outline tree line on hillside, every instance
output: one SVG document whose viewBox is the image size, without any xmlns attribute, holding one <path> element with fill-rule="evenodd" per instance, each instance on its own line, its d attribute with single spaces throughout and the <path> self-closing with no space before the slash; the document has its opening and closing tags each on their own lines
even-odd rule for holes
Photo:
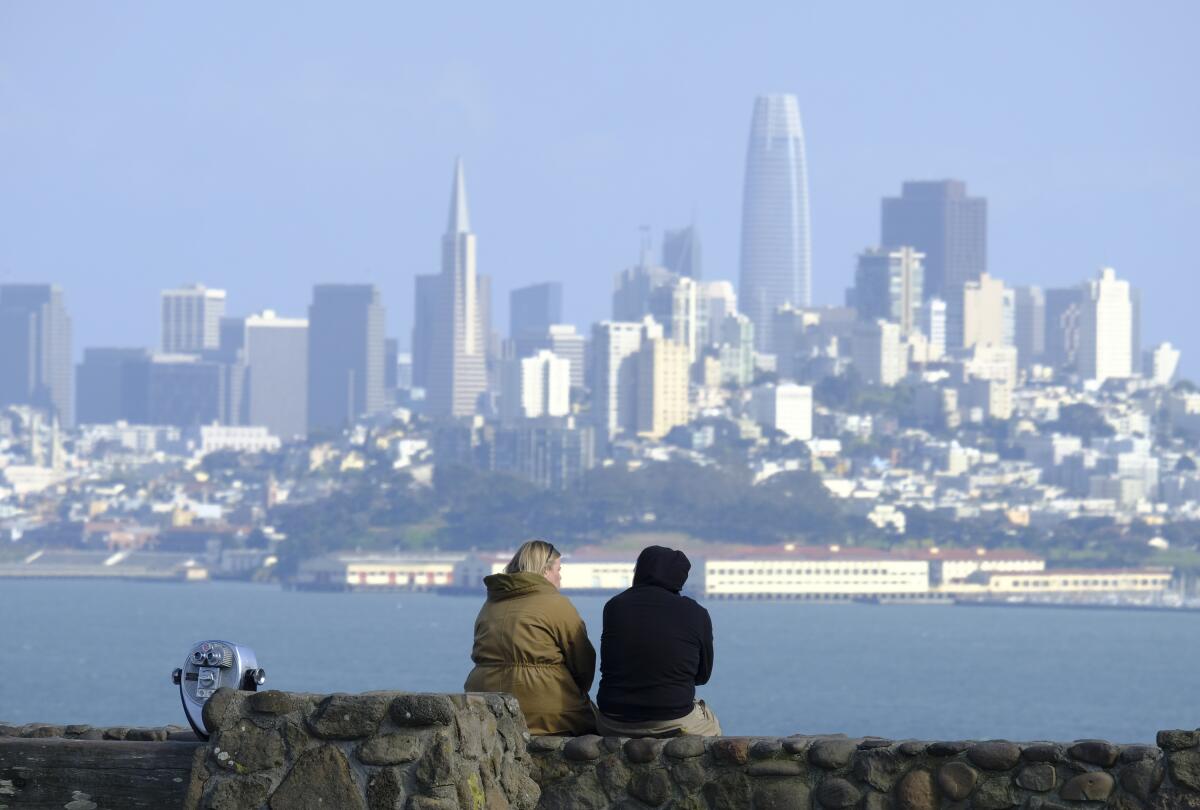
<svg viewBox="0 0 1200 810">
<path fill-rule="evenodd" d="M 646 530 L 679 532 L 710 541 L 768 544 L 786 541 L 824 543 L 873 538 L 870 525 L 845 513 L 815 475 L 802 471 L 780 473 L 755 486 L 749 475 L 686 462 L 650 463 L 632 470 L 616 466 L 594 468 L 566 491 L 548 491 L 508 474 L 486 472 L 463 466 L 436 467 L 431 487 L 417 486 L 409 474 L 376 466 L 350 476 L 346 485 L 326 498 L 307 503 L 280 505 L 272 513 L 272 522 L 289 537 L 283 548 L 285 570 L 293 569 L 300 560 L 333 550 L 412 548 L 471 549 L 508 549 L 531 537 L 546 537 L 567 547 L 600 542 L 623 532 Z"/>
</svg>

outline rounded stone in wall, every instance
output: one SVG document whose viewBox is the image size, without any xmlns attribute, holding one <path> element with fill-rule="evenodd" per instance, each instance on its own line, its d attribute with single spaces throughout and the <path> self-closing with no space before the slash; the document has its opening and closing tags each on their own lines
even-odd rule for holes
<svg viewBox="0 0 1200 810">
<path fill-rule="evenodd" d="M 948 797 L 954 800 L 965 799 L 974 789 L 978 781 L 978 773 L 966 763 L 958 762 L 950 762 L 942 766 L 937 772 L 937 782 L 943 793 Z"/>
<path fill-rule="evenodd" d="M 726 738 L 715 738 L 709 745 L 710 752 L 715 759 L 738 765 L 744 765 L 749 758 L 750 741 L 744 738 L 730 737 Z"/>
<path fill-rule="evenodd" d="M 753 791 L 754 810 L 810 810 L 810 787 L 800 779 L 771 779 L 756 781 Z"/>
<path fill-rule="evenodd" d="M 656 769 L 649 771 L 635 773 L 630 780 L 627 789 L 630 795 L 654 807 L 661 805 L 672 795 L 672 785 L 666 771 L 661 769 Z"/>
<path fill-rule="evenodd" d="M 1054 788 L 1057 780 L 1056 770 L 1050 763 L 1032 763 L 1023 768 L 1018 774 L 1016 780 L 1019 787 L 1038 792 L 1045 792 Z"/>
<path fill-rule="evenodd" d="M 556 736 L 533 736 L 530 740 L 527 746 L 527 750 L 540 753 L 557 751 L 563 748 L 567 741 L 567 738 Z"/>
<path fill-rule="evenodd" d="M 679 759 L 703 756 L 705 749 L 703 737 L 689 735 L 672 739 L 667 742 L 664 747 L 664 752 L 667 756 Z"/>
<path fill-rule="evenodd" d="M 1174 751 L 1192 748 L 1200 744 L 1200 731 L 1186 730 L 1165 730 L 1158 732 L 1156 740 L 1158 747 L 1165 750 Z"/>
<path fill-rule="evenodd" d="M 832 808 L 839 810 L 850 807 L 857 803 L 861 796 L 860 790 L 847 780 L 834 777 L 823 780 L 816 792 L 817 798 L 823 807 Z"/>
<path fill-rule="evenodd" d="M 938 741 L 926 744 L 926 753 L 932 756 L 941 757 L 956 756 L 969 748 L 972 744 L 967 741 Z"/>
<path fill-rule="evenodd" d="M 597 760 L 603 755 L 602 747 L 603 739 L 596 735 L 585 735 L 568 740 L 563 749 L 563 754 L 566 759 L 579 762 Z"/>
<path fill-rule="evenodd" d="M 1068 749 L 1068 755 L 1079 761 L 1104 767 L 1110 767 L 1116 762 L 1121 750 L 1118 747 L 1106 741 L 1100 740 L 1082 740 L 1077 742 Z"/>
<path fill-rule="evenodd" d="M 1088 772 L 1077 775 L 1066 782 L 1060 791 L 1060 796 L 1069 801 L 1106 801 L 1114 788 L 1114 781 L 1112 776 L 1104 772 Z"/>
<path fill-rule="evenodd" d="M 1023 759 L 1029 762 L 1044 762 L 1055 763 L 1063 760 L 1063 754 L 1061 745 L 1053 743 L 1034 743 L 1023 747 L 1021 755 Z"/>
<path fill-rule="evenodd" d="M 983 781 L 977 788 L 971 800 L 971 804 L 975 810 L 1004 810 L 1017 806 L 1020 802 L 1018 794 L 1010 779 L 1006 777 L 999 777 Z"/>
<path fill-rule="evenodd" d="M 1149 759 L 1144 759 L 1126 766 L 1121 771 L 1119 779 L 1122 789 L 1147 802 L 1151 795 L 1160 787 L 1165 775 L 1163 766 L 1160 761 Z"/>
<path fill-rule="evenodd" d="M 1019 760 L 1021 755 L 1021 747 L 1011 742 L 997 740 L 975 743 L 967 751 L 968 758 L 976 765 L 986 770 L 995 771 L 1004 771 L 1013 768 Z"/>
<path fill-rule="evenodd" d="M 845 767 L 849 763 L 852 756 L 857 749 L 856 741 L 842 738 L 824 738 L 816 740 L 808 749 L 808 759 L 810 763 L 826 770 L 833 770 Z"/>
<path fill-rule="evenodd" d="M 632 763 L 641 764 L 657 761 L 663 746 L 663 741 L 652 738 L 634 738 L 625 743 L 624 748 L 625 757 Z"/>
<path fill-rule="evenodd" d="M 897 790 L 897 802 L 899 810 L 938 810 L 938 797 L 933 775 L 928 769 L 918 769 L 908 773 L 902 780 Z"/>
</svg>

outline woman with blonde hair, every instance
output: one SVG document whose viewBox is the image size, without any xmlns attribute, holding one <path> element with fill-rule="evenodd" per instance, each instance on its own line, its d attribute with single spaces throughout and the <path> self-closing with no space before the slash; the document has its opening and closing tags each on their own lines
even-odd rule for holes
<svg viewBox="0 0 1200 810">
<path fill-rule="evenodd" d="M 488 597 L 475 622 L 472 658 L 475 665 L 464 684 L 469 692 L 505 692 L 516 696 L 532 735 L 577 735 L 595 732 L 595 718 L 588 695 L 595 675 L 596 654 L 586 632 L 586 626 L 570 601 L 557 591 L 561 585 L 560 552 L 549 542 L 532 539 L 522 545 L 503 572 L 484 577 Z"/>
</svg>

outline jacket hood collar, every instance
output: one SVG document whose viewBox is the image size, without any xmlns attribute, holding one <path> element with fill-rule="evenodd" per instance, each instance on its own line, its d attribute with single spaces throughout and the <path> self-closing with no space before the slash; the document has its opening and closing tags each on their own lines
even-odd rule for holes
<svg viewBox="0 0 1200 810">
<path fill-rule="evenodd" d="M 512 574 L 503 573 L 486 576 L 483 581 L 487 588 L 489 600 L 500 600 L 517 597 L 540 591 L 556 591 L 553 585 L 542 575 L 524 572 Z"/>
<path fill-rule="evenodd" d="M 659 546 L 649 546 L 640 553 L 635 568 L 633 585 L 652 585 L 662 587 L 677 594 L 686 582 L 691 565 L 689 560 L 683 552 Z"/>
</svg>

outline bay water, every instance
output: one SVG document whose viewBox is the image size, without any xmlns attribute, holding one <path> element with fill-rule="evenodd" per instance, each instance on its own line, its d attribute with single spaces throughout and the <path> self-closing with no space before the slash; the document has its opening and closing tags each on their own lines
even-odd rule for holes
<svg viewBox="0 0 1200 810">
<path fill-rule="evenodd" d="M 1131 611 L 747 601 L 706 601 L 715 629 L 715 666 L 712 682 L 698 691 L 714 708 L 727 734 L 776 736 L 833 732 L 894 738 L 1060 740 L 1098 737 L 1120 742 L 1152 742 L 1158 729 L 1200 727 L 1196 685 L 1200 677 L 1200 613 L 1142 613 Z M 195 640 L 219 638 L 251 646 L 268 674 L 267 688 L 309 692 L 460 691 L 469 668 L 473 622 L 483 597 L 412 593 L 321 593 L 289 591 L 273 586 L 215 582 L 192 585 L 142 582 L 0 580 L 0 723 L 44 722 L 151 726 L 186 723 L 170 674 Z M 573 597 L 598 649 L 604 597 Z"/>
</svg>

